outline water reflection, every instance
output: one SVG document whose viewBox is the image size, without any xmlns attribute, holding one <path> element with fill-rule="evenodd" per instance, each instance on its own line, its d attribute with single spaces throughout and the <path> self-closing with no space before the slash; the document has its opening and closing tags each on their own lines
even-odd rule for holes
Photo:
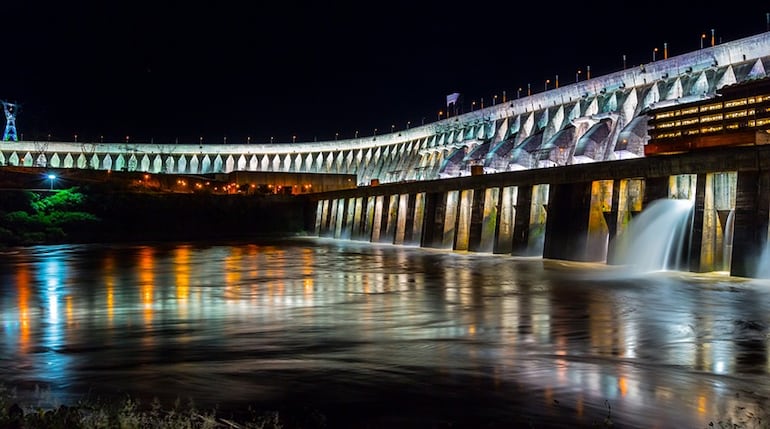
<svg viewBox="0 0 770 429">
<path fill-rule="evenodd" d="M 770 393 L 767 342 L 769 284 L 763 281 L 673 272 L 627 277 L 612 267 L 329 240 L 299 240 L 229 245 L 189 245 L 34 247 L 6 255 L 0 264 L 2 326 L 0 378 L 28 390 L 38 384 L 48 386 L 61 402 L 91 391 L 105 395 L 129 393 L 145 398 L 194 397 L 197 403 L 233 407 L 247 403 L 277 401 L 315 405 L 328 411 L 343 410 L 347 419 L 374 414 L 426 415 L 495 420 L 510 423 L 533 421 L 568 427 L 602 421 L 610 408 L 615 422 L 625 427 L 703 427 L 718 420 L 740 422 L 746 427 L 767 419 L 766 399 Z"/>
</svg>

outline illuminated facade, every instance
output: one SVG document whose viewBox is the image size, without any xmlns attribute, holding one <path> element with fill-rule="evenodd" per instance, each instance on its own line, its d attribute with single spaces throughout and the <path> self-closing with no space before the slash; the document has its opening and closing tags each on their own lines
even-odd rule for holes
<svg viewBox="0 0 770 429">
<path fill-rule="evenodd" d="M 728 86 L 717 92 L 717 97 L 702 101 L 683 105 L 675 105 L 658 109 L 650 113 L 649 126 L 650 141 L 645 147 L 645 155 L 656 155 L 683 152 L 713 147 L 764 144 L 770 143 L 770 77 Z"/>
<path fill-rule="evenodd" d="M 765 77 L 770 66 L 770 31 L 757 35 L 667 58 L 541 92 L 496 103 L 487 107 L 420 126 L 387 134 L 335 141 L 274 144 L 203 144 L 101 143 L 10 141 L 0 143 L 0 165 L 107 170 L 178 174 L 230 173 L 235 171 L 340 174 L 355 175 L 357 185 L 439 179 L 469 175 L 473 172 L 492 173 L 607 161 L 645 156 L 645 146 L 648 142 L 648 112 L 667 106 L 713 99 L 721 88 Z"/>
</svg>

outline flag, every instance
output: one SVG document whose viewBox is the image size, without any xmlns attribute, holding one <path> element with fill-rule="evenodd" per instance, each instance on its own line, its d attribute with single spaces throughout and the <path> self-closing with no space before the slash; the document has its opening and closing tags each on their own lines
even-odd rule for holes
<svg viewBox="0 0 770 429">
<path fill-rule="evenodd" d="M 449 110 L 450 105 L 454 104 L 456 108 L 456 106 L 460 96 L 460 93 L 454 93 L 447 95 L 446 100 L 447 111 L 448 110 Z"/>
</svg>

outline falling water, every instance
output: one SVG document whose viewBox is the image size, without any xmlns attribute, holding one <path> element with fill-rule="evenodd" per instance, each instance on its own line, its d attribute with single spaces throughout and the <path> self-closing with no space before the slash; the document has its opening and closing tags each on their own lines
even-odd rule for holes
<svg viewBox="0 0 770 429">
<path fill-rule="evenodd" d="M 612 253 L 610 260 L 615 264 L 627 266 L 635 271 L 643 272 L 667 270 L 680 270 L 687 262 L 684 253 L 689 247 L 689 238 L 693 203 L 689 200 L 667 199 L 660 199 L 652 202 L 637 216 L 630 221 L 624 233 L 618 236 L 611 251 Z"/>
<path fill-rule="evenodd" d="M 723 265 L 724 269 L 728 271 L 730 270 L 732 254 L 733 243 L 735 210 L 734 209 L 729 212 L 725 225 L 724 229 L 723 252 Z"/>
</svg>

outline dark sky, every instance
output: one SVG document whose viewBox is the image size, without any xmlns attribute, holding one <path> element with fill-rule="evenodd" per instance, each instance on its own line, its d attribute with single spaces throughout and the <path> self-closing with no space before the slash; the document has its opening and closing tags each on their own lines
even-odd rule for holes
<svg viewBox="0 0 770 429">
<path fill-rule="evenodd" d="M 768 6 L 755 2 L 736 2 L 734 10 L 712 7 L 713 3 L 686 2 L 688 8 L 671 8 L 675 2 L 532 2 L 505 1 L 430 2 L 236 1 L 51 1 L 13 0 L 0 6 L 4 28 L 4 59 L 0 72 L 0 98 L 21 104 L 16 127 L 25 139 L 72 140 L 77 133 L 80 141 L 113 141 L 130 136 L 131 141 L 192 143 L 202 136 L 206 143 L 244 142 L 249 135 L 252 143 L 267 142 L 272 135 L 277 142 L 325 140 L 352 137 L 357 129 L 363 135 L 398 129 L 436 119 L 437 112 L 445 107 L 447 93 L 463 93 L 466 107 L 483 97 L 487 106 L 495 94 L 514 98 L 519 87 L 540 91 L 559 74 L 560 85 L 572 83 L 579 68 L 583 79 L 588 64 L 593 77 L 622 69 L 624 53 L 628 67 L 651 61 L 653 49 L 667 43 L 670 57 L 699 48 L 701 34 L 715 30 L 717 44 L 766 31 Z"/>
</svg>

